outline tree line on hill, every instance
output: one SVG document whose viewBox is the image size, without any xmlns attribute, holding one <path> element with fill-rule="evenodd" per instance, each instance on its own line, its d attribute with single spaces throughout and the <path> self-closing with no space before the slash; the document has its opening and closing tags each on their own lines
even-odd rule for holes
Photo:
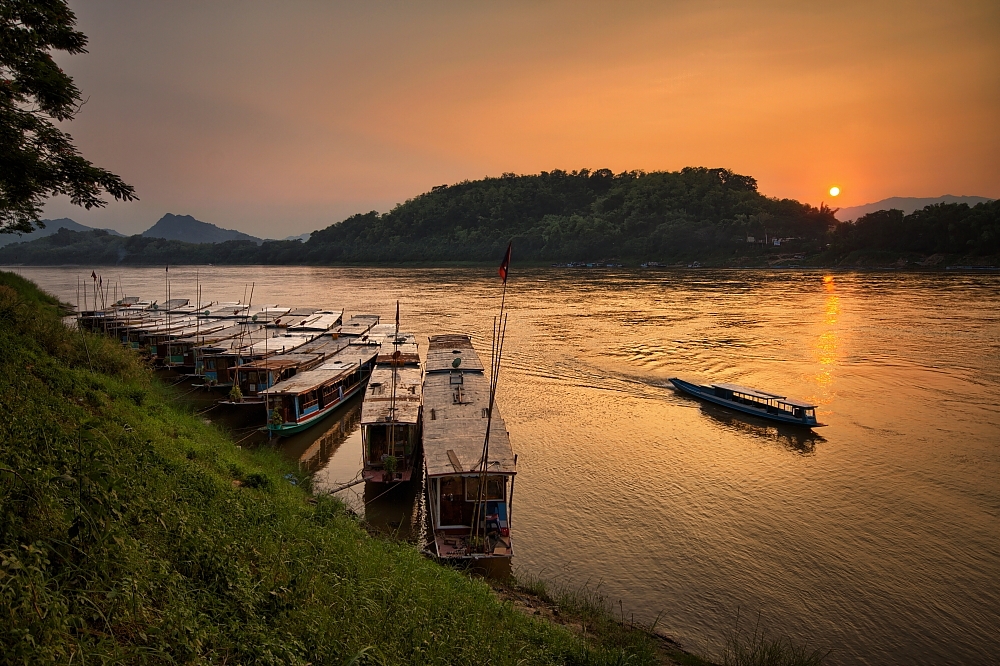
<svg viewBox="0 0 1000 666">
<path fill-rule="evenodd" d="M 81 233 L 62 230 L 52 236 L 0 249 L 0 263 L 50 264 L 310 264 L 496 261 L 512 240 L 518 260 L 533 262 L 609 261 L 636 262 L 698 260 L 724 264 L 743 257 L 787 253 L 834 258 L 865 250 L 931 254 L 938 252 L 987 255 L 1000 254 L 1000 203 L 934 205 L 906 216 L 900 211 L 878 211 L 850 223 L 839 223 L 832 209 L 761 195 L 753 178 L 724 169 L 688 168 L 675 172 L 552 171 L 533 175 L 509 175 L 437 187 L 386 212 L 358 214 L 312 234 L 308 241 L 231 241 L 213 244 L 196 244 L 137 236 L 118 237 L 99 231 Z"/>
</svg>

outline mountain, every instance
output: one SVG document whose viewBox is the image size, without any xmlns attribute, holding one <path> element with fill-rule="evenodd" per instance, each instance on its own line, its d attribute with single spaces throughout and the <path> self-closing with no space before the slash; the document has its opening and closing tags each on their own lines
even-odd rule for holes
<svg viewBox="0 0 1000 666">
<path fill-rule="evenodd" d="M 253 241 L 259 245 L 263 240 L 238 231 L 223 229 L 213 224 L 200 221 L 189 215 L 176 215 L 168 213 L 161 218 L 151 227 L 145 231 L 141 235 L 148 238 L 156 238 L 193 243 L 218 243 L 235 240 Z"/>
<path fill-rule="evenodd" d="M 93 228 L 80 224 L 69 218 L 61 218 L 53 220 L 41 220 L 45 227 L 24 235 L 14 234 L 0 234 L 0 247 L 15 243 L 28 242 L 57 233 L 61 229 L 67 229 L 73 231 L 91 231 Z M 110 235 L 121 236 L 117 231 L 108 229 L 107 231 Z"/>
<path fill-rule="evenodd" d="M 289 241 L 296 241 L 307 242 L 311 236 L 311 232 L 307 232 L 299 235 L 289 236 L 280 240 Z"/>
<path fill-rule="evenodd" d="M 959 203 L 964 203 L 972 207 L 979 203 L 985 203 L 993 200 L 988 198 L 972 196 L 963 196 L 945 195 L 940 197 L 929 198 L 907 197 L 895 197 L 884 199 L 880 201 L 863 205 L 839 209 L 834 216 L 840 221 L 850 221 L 855 220 L 867 214 L 881 210 L 889 210 L 893 209 L 900 210 L 905 214 L 910 214 L 929 205 L 944 203 L 950 204 Z"/>
</svg>

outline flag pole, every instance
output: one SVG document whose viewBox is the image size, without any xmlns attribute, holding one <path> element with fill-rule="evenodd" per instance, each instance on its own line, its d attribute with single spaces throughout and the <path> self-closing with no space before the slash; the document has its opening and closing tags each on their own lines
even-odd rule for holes
<svg viewBox="0 0 1000 666">
<path fill-rule="evenodd" d="M 499 316 L 494 321 L 491 350 L 491 372 L 489 398 L 486 429 L 480 465 L 479 484 L 471 532 L 474 537 L 479 531 L 480 518 L 483 518 L 482 535 L 482 545 L 484 552 L 486 544 L 484 503 L 488 500 L 487 486 L 489 458 L 489 442 L 491 430 L 492 417 L 506 328 L 506 318 L 504 313 L 506 286 L 511 256 L 512 242 L 510 242 L 498 272 L 503 281 L 502 295 Z"/>
</svg>

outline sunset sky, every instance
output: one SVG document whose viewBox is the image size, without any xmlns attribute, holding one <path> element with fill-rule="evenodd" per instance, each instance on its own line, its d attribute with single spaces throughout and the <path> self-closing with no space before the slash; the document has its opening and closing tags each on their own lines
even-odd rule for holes
<svg viewBox="0 0 1000 666">
<path fill-rule="evenodd" d="M 141 201 L 87 213 L 63 200 L 50 201 L 44 214 L 136 234 L 167 212 L 193 215 L 199 219 L 265 237 L 281 237 L 321 228 L 356 212 L 383 211 L 436 185 L 510 172 L 531 173 L 552 169 L 675 170 L 687 166 L 725 167 L 756 178 L 764 194 L 849 207 L 893 196 L 973 195 L 1000 198 L 1000 2 L 647 2 L 597 3 L 527 2 L 489 3 L 188 2 L 148 3 L 70 0 L 89 39 L 89 55 L 57 57 L 89 100 L 68 127 L 85 156 L 134 184 Z M 843 191 L 835 201 L 827 194 L 832 185 Z"/>
</svg>

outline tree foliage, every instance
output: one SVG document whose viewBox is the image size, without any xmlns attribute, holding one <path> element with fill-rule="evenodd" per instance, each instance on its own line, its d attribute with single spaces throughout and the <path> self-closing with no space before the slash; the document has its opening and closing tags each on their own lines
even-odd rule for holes
<svg viewBox="0 0 1000 666">
<path fill-rule="evenodd" d="M 616 175 L 608 169 L 546 172 L 536 175 L 508 175 L 435 188 L 381 215 L 374 212 L 355 216 L 313 234 L 304 247 L 306 263 L 350 262 L 492 260 L 500 256 L 511 238 L 521 259 L 548 261 L 622 260 L 658 260 L 746 247 L 746 235 L 820 239 L 835 221 L 829 208 L 818 209 L 795 201 L 768 198 L 758 192 L 755 179 L 725 169 L 687 168 L 676 172 L 624 172 Z"/>
<path fill-rule="evenodd" d="M 66 194 L 74 204 L 88 209 L 107 205 L 101 194 L 106 193 L 119 200 L 135 200 L 134 189 L 109 171 L 95 166 L 81 155 L 73 144 L 71 136 L 56 127 L 54 123 L 72 120 L 82 105 L 81 94 L 71 78 L 61 70 L 52 58 L 51 51 L 63 51 L 72 55 L 86 52 L 86 35 L 74 29 L 76 18 L 64 0 L 1 0 L 0 5 L 0 233 L 31 232 L 38 223 L 42 204 L 47 197 Z"/>
<path fill-rule="evenodd" d="M 906 215 L 900 210 L 883 210 L 868 214 L 851 223 L 839 224 L 831 237 L 831 250 L 840 253 L 862 250 L 889 251 L 902 253 L 991 255 L 1000 253 L 1000 201 L 992 201 L 971 207 L 966 204 L 935 204 Z"/>
</svg>

